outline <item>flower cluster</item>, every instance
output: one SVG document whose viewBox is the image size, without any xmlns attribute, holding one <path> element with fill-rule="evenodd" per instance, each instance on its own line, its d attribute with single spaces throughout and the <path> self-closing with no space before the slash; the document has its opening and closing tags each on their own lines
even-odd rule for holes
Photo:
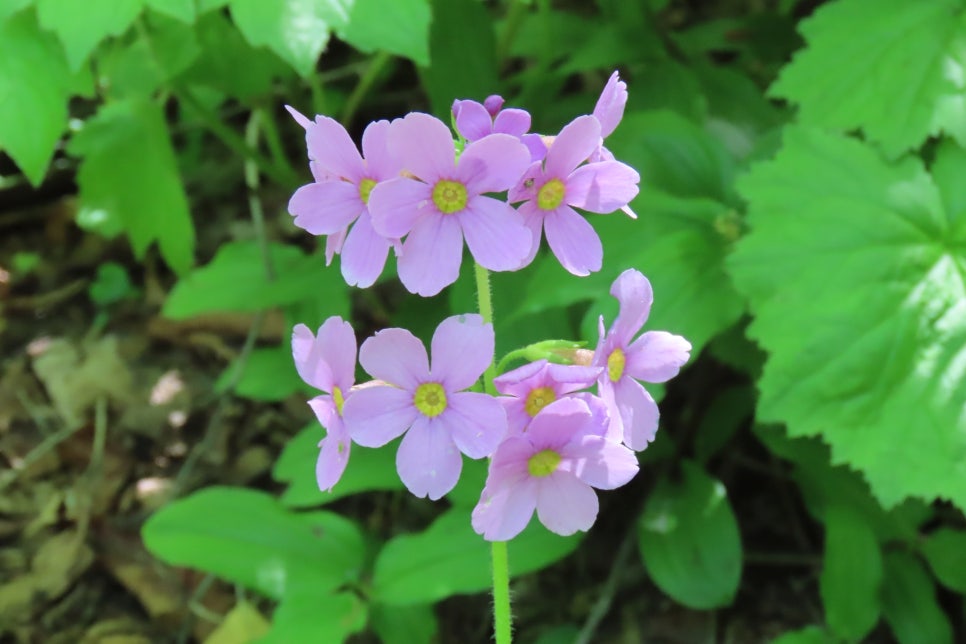
<svg viewBox="0 0 966 644">
<path fill-rule="evenodd" d="M 620 313 L 606 332 L 601 319 L 600 337 L 590 365 L 533 362 L 495 377 L 493 383 L 501 397 L 471 391 L 494 359 L 494 331 L 478 314 L 447 317 L 437 328 L 431 341 L 431 359 L 421 341 L 404 329 L 387 328 L 364 341 L 359 351 L 359 363 L 374 380 L 353 386 L 356 344 L 350 325 L 335 316 L 326 321 L 315 336 L 302 324 L 293 332 L 293 352 L 300 375 L 308 383 L 326 393 L 309 401 L 328 434 L 322 442 L 317 469 L 319 487 L 329 490 L 343 473 L 352 444 L 377 448 L 402 435 L 395 462 L 402 482 L 415 496 L 437 500 L 454 488 L 462 470 L 462 454 L 474 459 L 491 458 L 487 480 L 472 519 L 475 530 L 489 540 L 510 540 L 526 526 L 535 510 L 545 527 L 564 536 L 590 527 L 596 519 L 598 504 L 594 489 L 612 489 L 627 483 L 638 470 L 635 452 L 646 448 L 657 428 L 657 406 L 638 381 L 662 382 L 674 376 L 688 359 L 691 346 L 683 337 L 660 331 L 648 331 L 634 339 L 646 320 L 653 298 L 649 281 L 631 268 L 619 276 L 610 291 L 620 302 Z"/>
<path fill-rule="evenodd" d="M 344 128 L 330 117 L 317 116 L 313 122 L 290 107 L 289 111 L 304 129 L 314 182 L 298 188 L 288 204 L 296 225 L 313 234 L 326 236 L 327 262 L 340 253 L 343 276 L 350 285 L 370 287 L 382 272 L 391 247 L 397 255 L 399 279 L 411 293 L 432 297 L 458 278 L 465 243 L 477 264 L 493 271 L 517 271 L 533 261 L 544 233 L 551 250 L 570 273 L 583 276 L 602 268 L 602 243 L 593 228 L 574 208 L 603 215 L 620 209 L 634 216 L 627 205 L 638 193 L 639 174 L 603 148 L 603 141 L 621 121 L 627 96 L 625 84 L 613 73 L 592 114 L 578 117 L 552 138 L 529 132 L 532 117 L 524 109 L 503 108 L 503 99 L 492 95 L 483 104 L 463 99 L 453 104 L 453 116 L 460 139 L 455 142 L 447 125 L 429 114 L 411 113 L 397 120 L 373 122 L 363 133 L 361 155 Z"/>
</svg>

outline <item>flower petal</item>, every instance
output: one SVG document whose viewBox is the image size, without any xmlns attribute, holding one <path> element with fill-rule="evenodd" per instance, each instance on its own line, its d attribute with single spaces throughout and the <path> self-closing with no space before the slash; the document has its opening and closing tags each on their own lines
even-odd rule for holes
<svg viewBox="0 0 966 644">
<path fill-rule="evenodd" d="M 307 326 L 300 323 L 293 328 L 292 338 L 291 342 L 294 362 L 300 377 L 308 384 L 323 391 L 331 392 L 334 380 L 330 365 L 322 359 L 320 348 L 315 336 Z"/>
<path fill-rule="evenodd" d="M 627 483 L 637 474 L 639 467 L 635 453 L 622 444 L 611 442 L 602 437 L 588 435 L 571 444 L 566 452 L 566 457 L 572 461 L 569 468 L 581 481 L 597 489 L 614 489 Z"/>
<path fill-rule="evenodd" d="M 468 141 L 472 142 L 484 138 L 492 132 L 493 124 L 493 119 L 483 104 L 470 100 L 463 100 L 454 102 L 454 111 L 457 131 Z"/>
<path fill-rule="evenodd" d="M 599 508 L 598 499 L 592 488 L 578 479 L 570 472 L 558 471 L 539 481 L 537 488 L 537 513 L 541 523 L 551 531 L 562 536 L 567 536 L 579 531 L 587 531 L 596 520 Z"/>
<path fill-rule="evenodd" d="M 362 148 L 365 161 L 366 173 L 369 177 L 378 181 L 382 181 L 397 177 L 402 169 L 402 161 L 390 151 L 388 144 L 389 134 L 392 124 L 386 120 L 379 120 L 371 123 L 365 128 L 362 139 Z"/>
<path fill-rule="evenodd" d="M 517 203 L 523 201 L 535 201 L 539 190 L 547 180 L 543 172 L 541 161 L 533 161 L 519 178 L 515 186 L 509 190 L 507 201 L 510 203 Z"/>
<path fill-rule="evenodd" d="M 366 289 L 373 284 L 383 271 L 390 246 L 390 241 L 373 230 L 371 217 L 367 210 L 363 212 L 350 231 L 343 247 L 341 267 L 342 274 L 348 285 Z"/>
<path fill-rule="evenodd" d="M 356 357 L 356 340 L 351 325 L 337 316 L 332 316 L 321 325 L 317 337 L 303 324 L 298 324 L 293 330 L 292 343 L 294 360 L 297 370 L 304 381 L 322 391 L 333 392 L 333 386 L 341 387 L 347 393 L 354 381 Z"/>
<path fill-rule="evenodd" d="M 446 411 L 438 417 L 446 426 L 459 450 L 471 458 L 476 459 L 491 456 L 507 433 L 507 421 L 504 409 L 497 399 L 484 393 L 463 392 L 450 395 Z"/>
<path fill-rule="evenodd" d="M 493 132 L 498 133 L 505 133 L 518 138 L 527 133 L 531 125 L 531 114 L 525 110 L 514 108 L 508 108 L 499 112 L 493 120 Z"/>
<path fill-rule="evenodd" d="M 379 235 L 392 239 L 398 239 L 406 235 L 426 215 L 439 212 L 431 205 L 431 189 L 427 184 L 408 178 L 401 177 L 378 183 L 371 191 L 368 202 L 368 209 L 372 218 L 373 227 Z"/>
<path fill-rule="evenodd" d="M 411 392 L 429 377 L 429 363 L 425 348 L 421 341 L 407 330 L 399 328 L 388 328 L 378 332 L 363 343 L 359 353 L 359 360 L 364 369 L 373 377 Z"/>
<path fill-rule="evenodd" d="M 620 307 L 618 315 L 612 324 L 610 332 L 616 344 L 625 347 L 629 345 L 633 337 L 641 328 L 648 318 L 653 301 L 653 289 L 648 279 L 641 273 L 635 269 L 626 269 L 613 283 L 609 293 L 618 300 Z"/>
<path fill-rule="evenodd" d="M 356 183 L 362 178 L 365 170 L 361 155 L 345 128 L 338 121 L 321 115 L 316 117 L 315 123 L 306 129 L 306 136 L 309 158 L 315 161 L 323 170 Z"/>
<path fill-rule="evenodd" d="M 345 402 L 343 409 L 343 418 L 346 429 L 353 442 L 366 447 L 381 447 L 406 431 L 420 414 L 412 404 L 412 394 L 408 391 L 387 386 L 374 386 L 356 390 Z"/>
<path fill-rule="evenodd" d="M 567 202 L 571 205 L 594 213 L 607 214 L 625 207 L 638 193 L 639 174 L 631 167 L 618 161 L 601 161 L 577 168 L 567 179 Z"/>
<path fill-rule="evenodd" d="M 489 541 L 507 541 L 518 535 L 528 525 L 536 506 L 536 487 L 530 479 L 524 480 L 515 485 L 501 487 L 495 491 L 490 489 L 489 484 L 484 488 L 479 502 L 472 512 L 472 525 L 475 531 Z"/>
<path fill-rule="evenodd" d="M 402 253 L 397 264 L 399 278 L 410 292 L 426 297 L 436 295 L 445 287 L 455 282 L 458 277 L 463 254 L 463 237 L 458 219 L 447 215 L 430 215 L 423 218 L 416 224 L 403 244 Z"/>
<path fill-rule="evenodd" d="M 313 121 L 299 112 L 289 105 L 284 105 L 285 108 L 290 114 L 297 123 L 305 129 L 307 129 L 313 125 Z"/>
<path fill-rule="evenodd" d="M 626 83 L 620 81 L 618 72 L 614 71 L 605 86 L 593 110 L 593 115 L 601 122 L 601 137 L 605 138 L 611 134 L 622 119 L 628 95 Z"/>
<path fill-rule="evenodd" d="M 600 239 L 593 227 L 580 215 L 567 206 L 562 206 L 544 217 L 544 231 L 550 248 L 566 270 L 577 276 L 584 276 L 600 270 L 602 264 L 603 250 Z"/>
<path fill-rule="evenodd" d="M 389 135 L 389 148 L 401 160 L 405 169 L 420 179 L 428 183 L 434 183 L 437 179 L 450 177 L 455 169 L 455 150 L 451 132 L 443 122 L 429 114 L 414 112 L 408 114 L 402 119 L 394 123 Z"/>
<path fill-rule="evenodd" d="M 326 239 L 325 251 L 326 261 L 326 266 L 330 265 L 334 256 L 340 253 L 348 232 L 348 226 L 339 231 L 330 235 Z"/>
<path fill-rule="evenodd" d="M 438 326 L 434 333 L 431 344 L 431 363 L 430 376 L 432 380 L 440 382 L 449 391 L 460 391 L 473 385 L 480 377 L 493 360 L 495 347 L 494 325 L 483 322 L 483 317 L 475 313 L 447 317 Z"/>
<path fill-rule="evenodd" d="M 450 491 L 457 483 L 462 467 L 462 457 L 440 417 L 428 418 L 421 416 L 415 422 L 400 444 L 396 459 L 397 469 L 404 484 L 411 493 L 420 498 L 428 497 L 432 500 L 437 500 Z"/>
<path fill-rule="evenodd" d="M 545 449 L 552 449 L 558 452 L 578 434 L 583 432 L 589 422 L 592 422 L 592 415 L 585 402 L 570 397 L 559 399 L 546 406 L 533 418 L 527 431 L 526 436 L 537 451 Z"/>
<path fill-rule="evenodd" d="M 535 388 L 545 386 L 548 360 L 542 359 L 521 366 L 498 376 L 492 382 L 499 393 L 524 398 Z"/>
<path fill-rule="evenodd" d="M 643 451 L 654 439 L 658 428 L 659 416 L 658 406 L 648 392 L 635 380 L 629 377 L 623 377 L 614 386 L 614 398 L 623 422 L 623 443 L 635 451 Z"/>
<path fill-rule="evenodd" d="M 681 336 L 662 331 L 649 331 L 642 335 L 630 345 L 627 351 L 625 370 L 628 375 L 647 382 L 658 383 L 664 382 L 675 376 L 690 357 L 691 344 Z"/>
<path fill-rule="evenodd" d="M 295 225 L 314 235 L 327 235 L 335 233 L 349 225 L 362 211 L 365 207 L 359 195 L 357 186 L 344 181 L 337 180 L 304 185 L 295 191 L 288 204 L 288 210 L 295 217 L 294 221 Z"/>
<path fill-rule="evenodd" d="M 567 177 L 573 170 L 590 156 L 600 144 L 600 124 L 594 116 L 586 115 L 577 118 L 563 128 L 548 150 L 545 161 L 545 172 L 550 177 Z"/>
<path fill-rule="evenodd" d="M 494 134 L 485 137 L 466 147 L 459 160 L 455 178 L 463 182 L 471 194 L 507 191 L 515 185 L 531 163 L 529 150 L 518 139 L 506 134 Z"/>
<path fill-rule="evenodd" d="M 317 482 L 320 490 L 329 491 L 342 477 L 350 455 L 351 441 L 342 420 L 338 415 L 330 399 L 329 401 L 310 400 L 309 403 L 320 419 L 325 418 L 323 425 L 327 431 L 326 437 L 319 443 L 320 452 L 316 465 Z"/>
<path fill-rule="evenodd" d="M 478 196 L 471 201 L 466 209 L 455 215 L 461 227 L 471 254 L 478 263 L 489 270 L 498 271 L 516 270 L 523 264 L 531 249 L 532 234 L 519 213 L 505 202 L 488 197 Z"/>
</svg>

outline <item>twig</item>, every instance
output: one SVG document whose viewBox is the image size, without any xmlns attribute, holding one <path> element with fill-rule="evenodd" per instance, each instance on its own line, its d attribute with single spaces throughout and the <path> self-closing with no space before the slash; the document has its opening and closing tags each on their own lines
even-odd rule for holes
<svg viewBox="0 0 966 644">
<path fill-rule="evenodd" d="M 10 298 L 5 303 L 5 307 L 12 310 L 25 310 L 45 308 L 58 304 L 73 297 L 86 290 L 90 280 L 86 278 L 80 278 L 46 293 Z"/>
<path fill-rule="evenodd" d="M 619 586 L 621 578 L 627 568 L 627 561 L 633 551 L 636 535 L 636 530 L 633 524 L 626 534 L 613 561 L 608 578 L 597 601 L 592 608 L 580 632 L 575 640 L 575 644 L 588 644 L 594 640 L 594 635 L 597 628 L 606 616 L 610 609 Z"/>
</svg>

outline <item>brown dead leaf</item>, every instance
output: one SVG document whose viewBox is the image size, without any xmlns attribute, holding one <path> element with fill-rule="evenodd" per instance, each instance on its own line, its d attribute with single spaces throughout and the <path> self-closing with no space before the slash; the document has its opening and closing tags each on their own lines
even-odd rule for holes
<svg viewBox="0 0 966 644">
<path fill-rule="evenodd" d="M 101 537 L 99 550 L 101 550 L 100 561 L 112 576 L 137 598 L 153 621 L 163 620 L 178 621 L 186 612 L 186 593 L 179 577 L 173 570 L 157 562 L 144 548 L 139 538 L 118 533 L 103 533 Z"/>
<path fill-rule="evenodd" d="M 270 629 L 270 623 L 252 604 L 240 600 L 225 617 L 221 624 L 204 640 L 204 644 L 248 644 L 266 635 Z"/>
<path fill-rule="evenodd" d="M 91 625 L 86 631 L 79 644 L 151 644 L 151 639 L 148 635 L 146 626 L 129 617 L 121 617 L 117 618 L 101 620 Z"/>
</svg>

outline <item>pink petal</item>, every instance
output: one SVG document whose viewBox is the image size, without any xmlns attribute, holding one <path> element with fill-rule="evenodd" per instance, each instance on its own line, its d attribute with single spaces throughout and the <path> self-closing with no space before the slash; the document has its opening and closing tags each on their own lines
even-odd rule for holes
<svg viewBox="0 0 966 644">
<path fill-rule="evenodd" d="M 493 124 L 493 118 L 482 104 L 471 100 L 457 101 L 458 107 L 454 103 L 456 127 L 459 133 L 470 142 L 484 138 L 492 132 Z"/>
<path fill-rule="evenodd" d="M 337 176 L 342 177 L 356 183 L 363 177 L 365 169 L 361 156 L 355 144 L 343 126 L 332 118 L 318 115 L 314 124 L 308 128 L 306 135 L 309 157 L 325 170 Z"/>
<path fill-rule="evenodd" d="M 371 217 L 367 211 L 363 211 L 348 235 L 343 248 L 341 271 L 348 285 L 363 288 L 367 288 L 372 285 L 383 271 L 391 242 L 374 231 L 372 224 Z"/>
<path fill-rule="evenodd" d="M 410 492 L 420 498 L 428 497 L 432 500 L 437 500 L 450 491 L 458 481 L 462 466 L 462 457 L 440 417 L 431 418 L 420 416 L 403 439 L 397 453 L 396 464 L 401 479 Z"/>
<path fill-rule="evenodd" d="M 528 149 L 531 155 L 531 161 L 538 162 L 545 159 L 548 149 L 546 143 L 541 135 L 534 133 L 529 133 L 522 136 L 520 140 Z"/>
<path fill-rule="evenodd" d="M 297 324 L 293 329 L 291 342 L 294 362 L 298 373 L 302 380 L 313 387 L 331 393 L 334 379 L 330 365 L 322 359 L 320 347 L 313 332 L 305 324 Z"/>
<path fill-rule="evenodd" d="M 545 171 L 547 176 L 560 178 L 567 177 L 574 169 L 588 158 L 600 144 L 600 124 L 594 116 L 586 115 L 577 118 L 567 125 L 556 138 L 547 153 L 545 161 Z"/>
<path fill-rule="evenodd" d="M 436 295 L 445 287 L 455 282 L 458 277 L 463 254 L 463 241 L 459 221 L 451 215 L 432 215 L 423 218 L 416 224 L 403 244 L 403 250 L 397 264 L 399 277 L 403 284 L 410 292 L 426 297 Z"/>
<path fill-rule="evenodd" d="M 330 235 L 326 239 L 325 251 L 326 261 L 326 266 L 330 265 L 334 256 L 340 253 L 348 232 L 348 227 Z"/>
<path fill-rule="evenodd" d="M 448 391 L 459 391 L 470 387 L 477 381 L 493 360 L 495 343 L 493 324 L 485 324 L 481 315 L 473 314 L 447 317 L 438 326 L 433 336 L 431 346 L 431 379 L 441 382 Z"/>
<path fill-rule="evenodd" d="M 515 186 L 509 190 L 507 201 L 510 203 L 517 203 L 523 201 L 532 201 L 536 200 L 538 191 L 548 179 L 544 174 L 540 161 L 534 161 L 528 167 L 518 180 Z"/>
<path fill-rule="evenodd" d="M 546 528 L 555 533 L 565 536 L 589 529 L 595 522 L 599 507 L 597 497 L 593 489 L 568 472 L 558 471 L 543 479 L 539 480 L 537 488 L 537 516 Z"/>
<path fill-rule="evenodd" d="M 573 460 L 570 469 L 581 481 L 597 489 L 614 489 L 627 483 L 637 474 L 639 467 L 635 453 L 623 445 L 611 442 L 600 436 L 584 436 L 566 452 L 566 457 Z"/>
<path fill-rule="evenodd" d="M 371 122 L 365 129 L 362 139 L 362 148 L 365 161 L 367 175 L 378 181 L 382 181 L 397 177 L 402 169 L 402 162 L 397 155 L 393 154 L 388 147 L 389 131 L 392 126 L 390 122 L 385 120 Z"/>
<path fill-rule="evenodd" d="M 473 510 L 471 519 L 474 530 L 488 541 L 507 541 L 518 535 L 528 525 L 536 506 L 536 487 L 531 479 L 526 479 L 518 485 L 505 487 L 496 492 L 491 492 L 489 487 L 484 488 L 480 501 Z"/>
<path fill-rule="evenodd" d="M 521 366 L 496 377 L 493 382 L 496 389 L 501 393 L 508 395 L 524 398 L 535 388 L 545 386 L 546 377 L 540 377 L 545 374 L 548 360 L 542 359 Z"/>
<path fill-rule="evenodd" d="M 575 170 L 567 180 L 567 202 L 571 205 L 594 213 L 607 214 L 625 207 L 638 193 L 639 174 L 632 167 L 617 161 L 603 161 L 583 166 Z"/>
<path fill-rule="evenodd" d="M 531 123 L 531 115 L 525 110 L 513 108 L 509 108 L 499 112 L 494 119 L 493 124 L 493 132 L 498 133 L 505 133 L 518 138 L 525 134 L 530 129 Z"/>
<path fill-rule="evenodd" d="M 429 364 L 425 348 L 421 341 L 407 330 L 399 328 L 388 328 L 378 332 L 363 343 L 359 353 L 359 360 L 364 369 L 373 377 L 411 392 L 429 377 Z"/>
<path fill-rule="evenodd" d="M 350 455 L 351 442 L 341 419 L 337 413 L 329 413 L 325 410 L 319 409 L 310 401 L 320 419 L 324 416 L 328 419 L 323 425 L 327 430 L 327 436 L 319 443 L 320 451 L 316 466 L 317 482 L 320 490 L 329 491 L 342 477 Z M 328 403 L 331 408 L 331 412 L 335 412 L 334 404 Z"/>
<path fill-rule="evenodd" d="M 539 250 L 543 235 L 545 216 L 545 211 L 540 210 L 533 202 L 524 202 L 517 210 L 523 217 L 523 222 L 530 232 L 531 236 L 530 247 L 526 257 L 522 261 L 518 269 L 527 266 L 532 262 Z"/>
<path fill-rule="evenodd" d="M 545 407 L 533 418 L 526 433 L 527 438 L 537 451 L 544 449 L 552 449 L 559 451 L 579 433 L 583 432 L 587 423 L 592 420 L 592 415 L 586 404 L 579 400 L 569 397 L 556 400 Z"/>
<path fill-rule="evenodd" d="M 284 105 L 285 109 L 289 112 L 297 123 L 305 129 L 307 129 L 313 125 L 312 121 L 289 105 Z"/>
<path fill-rule="evenodd" d="M 477 459 L 489 456 L 495 451 L 507 432 L 507 421 L 504 409 L 498 400 L 486 394 L 471 392 L 461 392 L 450 395 L 446 411 L 438 417 L 446 426 L 459 450 L 471 458 Z"/>
<path fill-rule="evenodd" d="M 599 271 L 602 265 L 603 251 L 600 239 L 593 227 L 581 216 L 567 206 L 562 206 L 546 216 L 544 220 L 544 231 L 550 248 L 566 270 L 577 276 L 585 276 L 592 272 Z"/>
<path fill-rule="evenodd" d="M 347 431 L 353 442 L 366 447 L 381 447 L 406 431 L 420 415 L 412 403 L 412 394 L 407 391 L 387 386 L 373 386 L 354 391 L 345 402 L 343 409 L 343 420 Z"/>
<path fill-rule="evenodd" d="M 614 388 L 614 396 L 623 424 L 623 443 L 633 450 L 638 451 L 644 450 L 654 439 L 658 428 L 659 414 L 658 406 L 648 392 L 636 381 L 628 377 L 623 377 L 616 384 Z"/>
<path fill-rule="evenodd" d="M 320 183 L 313 183 L 302 186 L 294 193 L 289 202 L 288 209 L 295 217 L 294 224 L 314 235 L 327 235 L 335 233 L 346 227 L 360 214 L 364 207 L 358 192 L 358 187 L 345 181 L 329 181 Z"/>
<path fill-rule="evenodd" d="M 619 80 L 618 72 L 614 71 L 605 86 L 593 110 L 593 115 L 601 122 L 601 137 L 606 137 L 611 134 L 622 119 L 627 99 L 627 91 L 626 84 Z"/>
<path fill-rule="evenodd" d="M 518 139 L 506 134 L 493 134 L 477 141 L 466 147 L 459 160 L 455 178 L 463 182 L 471 195 L 492 192 L 500 192 L 507 191 L 515 185 L 531 163 L 529 150 Z"/>
<path fill-rule="evenodd" d="M 455 215 L 460 224 L 468 246 L 473 257 L 482 266 L 493 271 L 505 271 L 519 269 L 531 250 L 532 234 L 519 213 L 505 202 L 487 197 L 479 196 L 471 200 L 467 208 Z"/>
<path fill-rule="evenodd" d="M 431 203 L 431 186 L 412 179 L 399 177 L 378 183 L 371 191 L 368 202 L 368 209 L 372 218 L 372 225 L 377 233 L 387 238 L 398 239 L 404 236 L 426 215 L 439 213 Z"/>
<path fill-rule="evenodd" d="M 455 170 L 455 148 L 449 128 L 439 119 L 424 113 L 412 112 L 394 124 L 389 134 L 389 146 L 393 153 L 402 160 L 405 169 L 427 183 L 432 183 L 441 178 L 449 178 Z"/>
<path fill-rule="evenodd" d="M 625 372 L 631 377 L 648 382 L 657 383 L 664 382 L 675 376 L 690 357 L 691 344 L 682 337 L 663 331 L 649 331 L 642 335 L 630 345 L 626 354 Z"/>
<path fill-rule="evenodd" d="M 653 289 L 648 279 L 641 273 L 635 269 L 628 269 L 621 273 L 611 286 L 610 294 L 616 298 L 620 305 L 619 314 L 612 324 L 611 332 L 620 346 L 626 347 L 648 318 L 653 299 Z"/>
</svg>

